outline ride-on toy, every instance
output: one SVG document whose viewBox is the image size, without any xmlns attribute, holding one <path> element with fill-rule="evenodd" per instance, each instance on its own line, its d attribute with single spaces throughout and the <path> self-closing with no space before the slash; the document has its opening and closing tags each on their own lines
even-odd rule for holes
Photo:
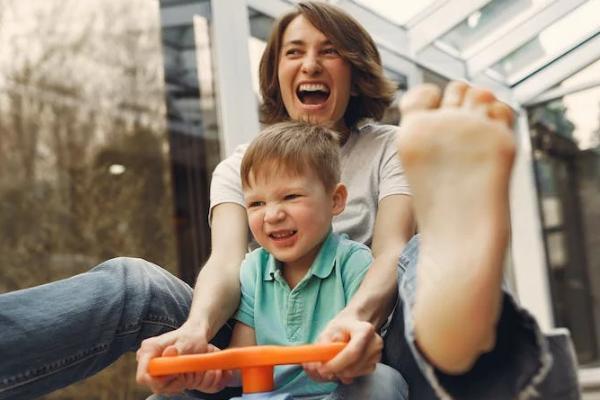
<svg viewBox="0 0 600 400">
<path fill-rule="evenodd" d="M 267 345 L 233 348 L 210 353 L 153 358 L 149 364 L 148 371 L 150 375 L 155 376 L 220 369 L 228 370 L 233 369 L 240 369 L 242 377 L 242 389 L 245 397 L 256 399 L 261 398 L 267 398 L 269 394 L 274 388 L 273 373 L 275 365 L 295 364 L 320 361 L 324 362 L 329 360 L 339 353 L 347 343 L 329 343 L 295 346 L 273 346 Z M 284 395 L 280 399 L 291 398 Z"/>
</svg>

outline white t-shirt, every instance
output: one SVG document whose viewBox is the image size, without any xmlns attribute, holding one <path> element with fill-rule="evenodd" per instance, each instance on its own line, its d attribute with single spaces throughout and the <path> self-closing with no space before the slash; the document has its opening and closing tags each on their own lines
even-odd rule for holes
<svg viewBox="0 0 600 400">
<path fill-rule="evenodd" d="M 396 151 L 396 141 L 397 127 L 387 125 L 367 124 L 357 130 L 353 130 L 348 139 L 341 149 L 342 182 L 347 186 L 348 192 L 347 204 L 343 213 L 333 219 L 333 229 L 335 233 L 348 235 L 350 239 L 360 242 L 370 247 L 378 204 L 385 197 L 398 194 L 407 195 L 411 194 L 402 166 Z M 211 184 L 209 222 L 212 215 L 212 208 L 223 203 L 234 203 L 245 206 L 241 185 L 240 172 L 241 161 L 248 144 L 238 147 L 232 155 L 218 164 L 214 171 Z M 250 247 L 255 248 L 257 244 L 251 243 Z"/>
</svg>

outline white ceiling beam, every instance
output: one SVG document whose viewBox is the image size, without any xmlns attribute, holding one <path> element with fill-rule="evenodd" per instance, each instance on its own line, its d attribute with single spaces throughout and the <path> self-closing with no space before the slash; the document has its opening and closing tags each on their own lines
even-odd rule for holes
<svg viewBox="0 0 600 400">
<path fill-rule="evenodd" d="M 440 6 L 419 22 L 410 27 L 408 34 L 410 39 L 410 44 L 411 52 L 415 54 L 430 44 L 435 40 L 467 18 L 471 14 L 480 9 L 491 0 L 463 0 L 461 1 L 449 1 Z"/>
<path fill-rule="evenodd" d="M 258 105 L 253 91 L 248 43 L 249 31 L 249 22 L 248 7 L 245 0 L 230 0 L 226 2 L 221 0 L 212 0 L 212 21 L 215 74 L 215 84 L 217 88 L 218 113 L 221 125 L 219 132 L 221 136 L 221 158 L 231 155 L 238 145 L 249 142 L 260 130 L 257 111 Z"/>
<path fill-rule="evenodd" d="M 410 50 L 408 45 L 409 41 L 406 29 L 394 23 L 390 20 L 384 18 L 362 5 L 349 0 L 339 0 L 334 4 L 341 8 L 358 20 L 361 24 L 373 38 L 377 45 L 380 45 L 389 49 L 400 56 L 409 58 L 410 54 Z"/>
<path fill-rule="evenodd" d="M 600 58 L 600 32 L 597 32 L 565 55 L 533 74 L 532 76 L 513 87 L 513 92 L 515 97 L 519 103 L 524 104 L 529 102 L 539 95 Z"/>
<path fill-rule="evenodd" d="M 516 26 L 509 30 L 501 37 L 489 44 L 473 55 L 468 58 L 466 62 L 469 76 L 474 76 L 500 60 L 518 48 L 534 38 L 544 29 L 560 19 L 588 0 L 557 0 L 550 3 L 544 8 Z"/>
<path fill-rule="evenodd" d="M 551 89 L 545 92 L 524 104 L 527 107 L 538 104 L 543 103 L 575 93 L 598 87 L 600 87 L 600 79 L 594 79 L 589 81 L 581 83 L 566 87 L 560 87 L 553 89 Z"/>
</svg>

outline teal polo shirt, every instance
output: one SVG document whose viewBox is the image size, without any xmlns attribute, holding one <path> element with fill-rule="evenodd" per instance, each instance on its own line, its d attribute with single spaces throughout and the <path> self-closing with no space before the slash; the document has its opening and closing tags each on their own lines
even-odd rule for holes
<svg viewBox="0 0 600 400">
<path fill-rule="evenodd" d="M 313 343 L 331 319 L 344 308 L 359 286 L 372 261 L 371 251 L 364 245 L 335 234 L 330 230 L 307 274 L 294 289 L 290 289 L 282 274 L 282 264 L 261 247 L 247 254 L 240 271 L 241 287 L 241 300 L 235 319 L 255 329 L 257 344 L 284 345 L 295 345 Z M 275 381 L 277 389 L 297 395 L 329 393 L 335 389 L 336 383 L 318 383 L 311 380 L 304 374 L 301 366 L 281 366 L 275 368 Z"/>
</svg>

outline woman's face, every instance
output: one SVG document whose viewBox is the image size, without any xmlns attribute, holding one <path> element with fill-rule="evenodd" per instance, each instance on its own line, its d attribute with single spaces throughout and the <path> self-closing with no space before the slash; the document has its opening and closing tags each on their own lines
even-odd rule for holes
<svg viewBox="0 0 600 400">
<path fill-rule="evenodd" d="M 343 117 L 351 95 L 351 65 L 341 57 L 336 49 L 322 32 L 316 29 L 310 22 L 300 15 L 290 22 L 283 35 L 281 53 L 279 54 L 278 77 L 281 94 L 285 107 L 290 117 L 294 120 L 302 120 L 314 123 L 333 123 L 333 127 L 342 133 L 347 129 Z"/>
</svg>

